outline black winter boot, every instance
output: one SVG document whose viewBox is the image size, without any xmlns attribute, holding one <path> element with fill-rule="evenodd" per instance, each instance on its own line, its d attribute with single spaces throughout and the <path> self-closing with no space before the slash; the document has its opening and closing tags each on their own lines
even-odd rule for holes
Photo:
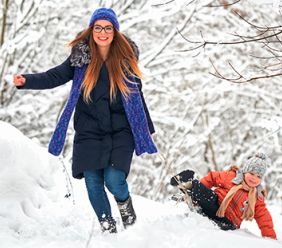
<svg viewBox="0 0 282 248">
<path fill-rule="evenodd" d="M 177 186 L 181 189 L 188 189 L 188 190 L 192 188 L 192 181 L 194 178 L 194 171 L 189 170 L 185 170 L 176 175 L 171 178 L 170 183 L 173 186 Z"/>
<path fill-rule="evenodd" d="M 118 206 L 121 216 L 123 222 L 124 228 L 127 228 L 129 226 L 134 224 L 136 220 L 136 215 L 132 204 L 132 200 L 130 196 L 129 197 L 126 201 L 122 202 L 117 202 Z"/>
<path fill-rule="evenodd" d="M 103 233 L 117 233 L 116 225 L 116 221 L 113 218 L 109 217 L 107 218 L 105 218 L 100 221 L 101 229 Z"/>
</svg>

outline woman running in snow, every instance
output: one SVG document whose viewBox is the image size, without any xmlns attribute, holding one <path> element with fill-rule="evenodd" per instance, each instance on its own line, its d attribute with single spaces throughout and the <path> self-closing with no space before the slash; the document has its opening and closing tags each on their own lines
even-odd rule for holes
<svg viewBox="0 0 282 248">
<path fill-rule="evenodd" d="M 200 207 L 201 212 L 215 222 L 222 230 L 234 230 L 239 228 L 243 220 L 251 220 L 255 219 L 261 231 L 262 236 L 276 239 L 276 234 L 274 230 L 272 219 L 264 201 L 265 193 L 261 185 L 262 179 L 266 171 L 267 163 L 267 157 L 263 153 L 259 153 L 248 159 L 244 165 L 240 168 L 236 166 L 232 166 L 229 171 L 214 171 L 210 172 L 200 180 L 194 179 L 194 171 L 188 170 L 183 171 L 172 178 L 170 184 L 174 186 L 178 186 L 184 193 L 186 192 L 190 195 L 192 200 L 195 205 Z"/>
<path fill-rule="evenodd" d="M 155 131 L 141 89 L 141 73 L 138 66 L 138 56 L 139 52 L 136 44 L 119 31 L 119 24 L 115 12 L 108 8 L 98 8 L 92 15 L 88 27 L 69 43 L 72 48 L 70 56 L 62 64 L 43 73 L 14 75 L 14 84 L 20 89 L 46 89 L 53 88 L 73 80 L 71 91 L 68 100 L 49 144 L 49 153 L 58 156 L 62 151 L 69 121 L 75 108 L 74 121 L 75 132 L 73 149 L 72 168 L 73 177 L 79 179 L 84 177 L 90 202 L 101 225 L 102 231 L 113 233 L 117 232 L 116 223 L 112 216 L 110 204 L 104 186 L 113 194 L 119 208 L 124 227 L 131 225 L 135 222 L 136 218 L 126 179 L 129 174 L 133 151 L 138 155 L 146 152 L 151 154 L 158 152 L 150 135 Z"/>
</svg>

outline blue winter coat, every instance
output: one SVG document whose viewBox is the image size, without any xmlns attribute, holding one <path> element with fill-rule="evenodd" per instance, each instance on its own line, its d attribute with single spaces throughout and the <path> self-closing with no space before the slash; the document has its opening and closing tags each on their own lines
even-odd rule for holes
<svg viewBox="0 0 282 248">
<path fill-rule="evenodd" d="M 83 177 L 83 171 L 91 169 L 101 169 L 109 166 L 113 166 L 118 169 L 122 170 L 128 175 L 130 168 L 134 147 L 134 142 L 132 132 L 126 117 L 121 98 L 121 92 L 117 90 L 117 96 L 114 102 L 110 103 L 110 82 L 105 62 L 101 69 L 97 83 L 91 93 L 92 102 L 88 104 L 84 102 L 82 91 L 76 105 L 74 117 L 74 125 L 75 133 L 73 149 L 72 171 L 73 177 L 79 179 Z M 26 84 L 18 89 L 50 89 L 61 85 L 73 79 L 74 69 L 70 62 L 70 57 L 65 62 L 43 73 L 27 74 L 22 75 L 26 78 Z M 137 79 L 149 127 L 150 133 L 154 133 L 154 127 L 147 108 L 141 89 L 142 87 L 141 80 Z"/>
</svg>

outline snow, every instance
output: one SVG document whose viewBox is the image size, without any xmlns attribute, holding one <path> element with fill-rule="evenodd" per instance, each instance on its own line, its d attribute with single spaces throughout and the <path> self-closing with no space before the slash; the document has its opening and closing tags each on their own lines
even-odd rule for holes
<svg viewBox="0 0 282 248">
<path fill-rule="evenodd" d="M 138 220 L 133 227 L 123 230 L 121 226 L 121 221 L 113 197 L 109 198 L 113 208 L 113 214 L 118 224 L 118 234 L 100 234 L 99 226 L 88 200 L 83 180 L 70 180 L 74 192 L 70 198 L 65 198 L 66 190 L 66 175 L 61 162 L 47 153 L 46 148 L 41 147 L 32 140 L 26 137 L 14 127 L 7 123 L 0 121 L 0 203 L 0 237 L 1 247 L 8 248 L 28 248 L 35 247 L 50 248 L 95 247 L 104 248 L 109 247 L 122 248 L 133 247 L 137 248 L 170 247 L 181 248 L 222 247 L 266 247 L 271 248 L 282 247 L 282 217 L 279 207 L 273 205 L 269 207 L 273 217 L 278 239 L 277 241 L 259 237 L 260 233 L 255 223 L 244 223 L 240 230 L 232 231 L 221 231 L 206 218 L 188 210 L 187 206 L 183 203 L 177 204 L 169 200 L 162 203 L 153 201 L 137 195 L 132 196 Z"/>
<path fill-rule="evenodd" d="M 0 49 L 0 63 L 1 67 L 0 82 L 0 119 L 14 125 L 26 135 L 46 147 L 51 136 L 66 100 L 72 83 L 50 90 L 34 91 L 16 90 L 12 82 L 12 74 L 43 72 L 62 63 L 70 53 L 70 48 L 64 45 L 76 36 L 78 32 L 85 28 L 94 9 L 98 7 L 113 7 L 118 15 L 121 30 L 140 47 L 140 68 L 144 75 L 143 92 L 156 132 L 154 139 L 163 159 L 161 163 L 157 162 L 157 156 L 153 155 L 140 159 L 134 158 L 129 180 L 134 193 L 155 200 L 164 200 L 172 193 L 165 188 L 170 174 L 185 169 L 188 165 L 202 176 L 208 171 L 215 168 L 221 169 L 227 165 L 240 163 L 254 152 L 262 151 L 271 157 L 272 163 L 266 184 L 269 200 L 276 200 L 282 193 L 282 182 L 271 179 L 281 177 L 281 133 L 282 85 L 279 76 L 244 84 L 234 84 L 211 75 L 216 69 L 227 78 L 233 78 L 238 76 L 230 66 L 231 63 L 246 79 L 263 74 L 270 75 L 281 70 L 281 63 L 275 59 L 258 59 L 258 57 L 272 57 L 266 46 L 262 46 L 260 42 L 251 42 L 229 46 L 219 45 L 220 42 L 230 42 L 238 39 L 237 35 L 248 36 L 259 35 L 258 30 L 237 17 L 233 11 L 239 11 L 249 22 L 262 27 L 270 27 L 281 26 L 281 0 L 250 0 L 240 1 L 226 8 L 205 7 L 209 4 L 217 5 L 224 2 L 207 0 L 196 1 L 178 0 L 121 1 L 115 0 L 87 1 L 63 0 L 36 1 L 32 0 L 9 1 L 7 12 L 7 26 L 4 35 L 4 42 Z M 65 148 L 62 154 L 70 160 L 72 155 L 72 141 L 74 130 L 70 122 Z M 187 42 L 183 37 L 195 42 L 214 41 L 219 44 L 192 50 L 197 44 Z M 270 44 L 279 56 L 281 49 L 281 43 L 276 42 Z M 151 188 L 161 188 L 156 194 Z"/>
<path fill-rule="evenodd" d="M 257 42 L 225 47 L 218 43 L 236 40 L 236 34 L 246 36 L 258 35 L 258 31 L 234 15 L 234 10 L 240 12 L 250 22 L 263 27 L 281 26 L 282 0 L 257 0 L 241 1 L 226 8 L 206 8 L 211 3 L 215 5 L 223 1 L 203 0 L 199 1 L 175 0 L 124 1 L 112 0 L 90 1 L 60 0 L 16 0 L 9 2 L 7 9 L 8 20 L 3 44 L 0 48 L 1 79 L 0 88 L 1 97 L 0 120 L 0 133 L 0 237 L 1 247 L 86 247 L 90 233 L 94 234 L 87 247 L 147 247 L 168 246 L 179 247 L 228 246 L 245 247 L 250 245 L 276 247 L 278 243 L 260 238 L 260 233 L 255 222 L 243 224 L 242 230 L 233 232 L 222 232 L 201 216 L 191 213 L 187 219 L 183 217 L 188 211 L 186 205 L 176 205 L 167 199 L 174 190 L 167 185 L 171 175 L 188 167 L 195 169 L 201 177 L 212 168 L 222 169 L 231 164 L 242 164 L 245 158 L 257 151 L 263 151 L 271 157 L 272 162 L 267 173 L 265 183 L 268 193 L 268 202 L 275 224 L 281 247 L 282 173 L 281 131 L 282 87 L 280 76 L 245 84 L 235 84 L 220 80 L 208 73 L 215 73 L 212 63 L 227 78 L 237 77 L 229 63 L 246 78 L 281 71 L 281 64 L 274 59 L 262 60 L 255 57 L 272 57 L 267 48 Z M 86 26 L 93 10 L 101 6 L 114 8 L 118 16 L 122 31 L 136 42 L 140 49 L 140 68 L 144 75 L 143 91 L 156 131 L 153 137 L 160 153 L 150 156 L 134 157 L 131 172 L 128 179 L 138 217 L 138 223 L 127 231 L 121 231 L 120 219 L 115 207 L 113 212 L 119 221 L 119 234 L 111 236 L 100 235 L 98 224 L 88 200 L 83 181 L 73 180 L 69 183 L 73 130 L 71 123 L 64 152 L 67 175 L 60 161 L 46 153 L 46 147 L 68 95 L 71 83 L 52 90 L 40 91 L 17 91 L 12 84 L 12 75 L 16 73 L 26 73 L 43 72 L 63 62 L 71 50 L 63 46 Z M 177 28 L 186 39 L 194 41 L 214 41 L 219 44 L 190 51 L 195 44 L 188 42 L 178 33 Z M 277 52 L 281 50 L 281 43 L 277 42 L 271 45 Z M 71 188 L 71 183 L 74 191 L 70 198 L 64 198 Z M 24 133 L 29 139 L 8 123 L 12 124 Z M 145 198 L 163 201 L 158 203 Z M 90 231 L 94 222 L 94 232 Z"/>
</svg>

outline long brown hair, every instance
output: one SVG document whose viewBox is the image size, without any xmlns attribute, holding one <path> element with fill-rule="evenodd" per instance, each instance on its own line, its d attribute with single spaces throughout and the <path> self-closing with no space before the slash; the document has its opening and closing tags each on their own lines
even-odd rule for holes
<svg viewBox="0 0 282 248">
<path fill-rule="evenodd" d="M 109 75 L 110 83 L 110 97 L 111 101 L 116 98 L 117 88 L 118 88 L 126 99 L 131 91 L 125 83 L 125 80 L 129 81 L 127 75 L 135 76 L 140 78 L 142 77 L 141 72 L 138 66 L 138 60 L 135 54 L 131 45 L 127 39 L 122 33 L 115 29 L 114 32 L 114 38 L 111 44 L 108 56 L 106 61 L 105 61 Z M 87 102 L 91 101 L 90 94 L 92 90 L 96 85 L 103 62 L 96 43 L 95 42 L 92 35 L 92 27 L 89 27 L 78 35 L 78 36 L 68 44 L 72 47 L 84 40 L 88 41 L 89 46 L 91 55 L 91 60 L 87 68 L 82 86 L 84 100 Z"/>
</svg>

